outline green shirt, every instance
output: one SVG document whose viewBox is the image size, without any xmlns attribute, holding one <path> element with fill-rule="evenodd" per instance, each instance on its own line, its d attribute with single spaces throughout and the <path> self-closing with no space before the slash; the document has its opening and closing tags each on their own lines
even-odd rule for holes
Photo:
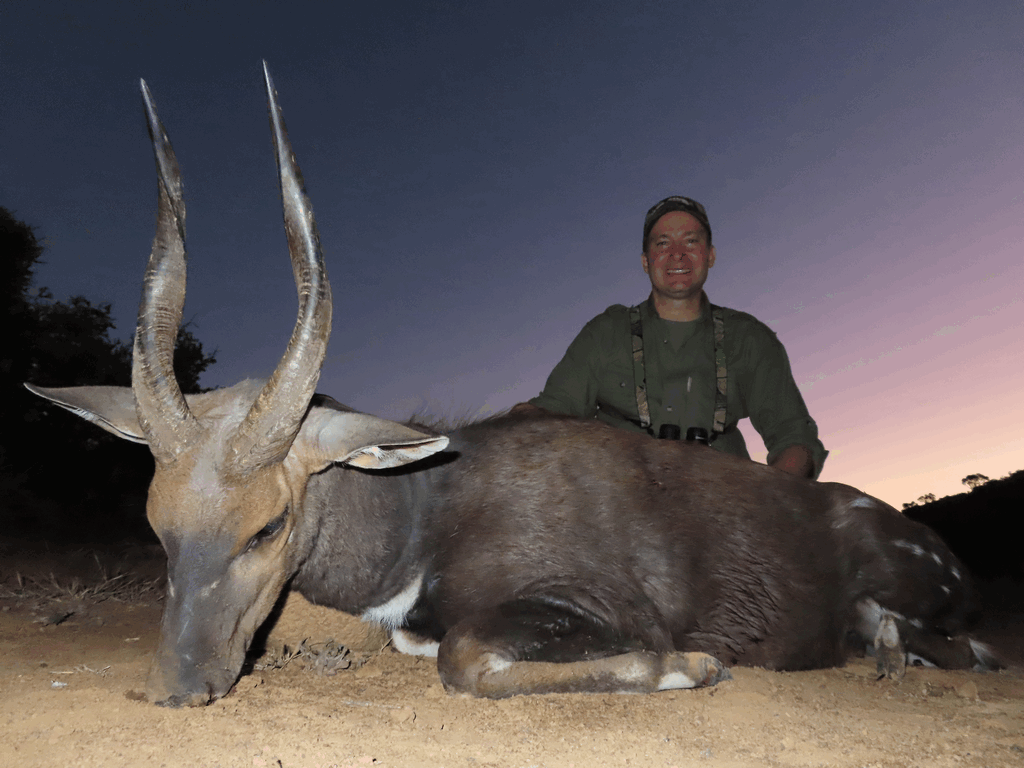
<svg viewBox="0 0 1024 768">
<path fill-rule="evenodd" d="M 743 436 L 735 425 L 748 416 L 767 446 L 769 463 L 789 445 L 802 445 L 811 451 L 818 477 L 827 454 L 794 380 L 785 349 L 772 330 L 748 314 L 723 307 L 727 374 L 727 422 L 725 432 L 712 441 L 713 448 L 749 459 Z M 635 391 L 628 307 L 616 304 L 586 324 L 548 378 L 544 390 L 530 403 L 557 413 L 597 419 L 616 427 L 641 433 Z M 711 435 L 715 404 L 715 369 L 714 334 L 710 305 L 704 296 L 701 318 L 690 322 L 670 322 L 658 317 L 649 299 L 640 305 L 643 334 L 647 391 L 653 434 L 658 434 L 662 424 L 675 424 L 684 436 L 688 427 L 704 427 Z"/>
</svg>

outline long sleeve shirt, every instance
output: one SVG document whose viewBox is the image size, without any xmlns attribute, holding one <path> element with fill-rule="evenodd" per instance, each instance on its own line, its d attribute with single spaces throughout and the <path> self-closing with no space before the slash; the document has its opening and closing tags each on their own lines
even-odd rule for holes
<svg viewBox="0 0 1024 768">
<path fill-rule="evenodd" d="M 727 418 L 725 431 L 712 442 L 713 448 L 749 459 L 742 433 L 735 427 L 740 420 L 749 417 L 767 447 L 769 464 L 784 448 L 797 444 L 811 450 L 817 478 L 827 455 L 792 374 L 785 348 L 771 329 L 748 314 L 723 307 L 727 377 Z M 556 413 L 600 420 L 618 428 L 641 432 L 637 408 L 628 307 L 616 304 L 586 324 L 549 377 L 543 391 L 529 402 Z M 640 305 L 647 392 L 653 435 L 665 424 L 676 424 L 684 435 L 689 427 L 703 427 L 711 435 L 715 406 L 716 372 L 711 306 L 705 297 L 700 318 L 690 322 L 669 322 L 659 317 L 649 299 Z"/>
</svg>

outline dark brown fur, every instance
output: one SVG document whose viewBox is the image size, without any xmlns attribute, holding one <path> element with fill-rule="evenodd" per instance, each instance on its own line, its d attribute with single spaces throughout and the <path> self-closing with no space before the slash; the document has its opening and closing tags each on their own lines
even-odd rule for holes
<svg viewBox="0 0 1024 768">
<path fill-rule="evenodd" d="M 529 598 L 561 602 L 641 648 L 653 651 L 704 651 L 727 663 L 789 670 L 841 664 L 849 649 L 845 640 L 858 629 L 858 602 L 875 598 L 938 632 L 963 632 L 973 596 L 963 568 L 935 535 L 886 505 L 846 486 L 808 481 L 695 444 L 661 441 L 614 430 L 598 423 L 559 417 L 505 416 L 456 431 L 448 450 L 428 460 L 431 468 L 412 466 L 376 481 L 339 467 L 312 480 L 309 497 L 323 511 L 319 523 L 321 542 L 295 578 L 296 587 L 318 602 L 357 612 L 394 595 L 420 571 L 427 574 L 417 618 L 439 640 L 451 629 L 500 605 Z M 926 553 L 901 571 L 904 549 L 893 547 L 893 540 L 914 542 Z M 338 600 L 338 595 L 369 578 L 377 586 L 361 598 Z M 934 553 L 943 567 L 930 570 Z M 384 508 L 378 517 L 364 510 Z"/>
</svg>

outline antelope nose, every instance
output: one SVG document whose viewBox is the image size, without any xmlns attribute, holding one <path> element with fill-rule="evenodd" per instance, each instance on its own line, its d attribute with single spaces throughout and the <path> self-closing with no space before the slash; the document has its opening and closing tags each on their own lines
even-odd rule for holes
<svg viewBox="0 0 1024 768">
<path fill-rule="evenodd" d="M 178 694 L 174 694 L 163 700 L 154 702 L 158 706 L 170 708 L 193 707 L 204 706 L 212 702 L 215 698 L 211 692 L 202 693 L 196 692 L 197 693 Z"/>
</svg>

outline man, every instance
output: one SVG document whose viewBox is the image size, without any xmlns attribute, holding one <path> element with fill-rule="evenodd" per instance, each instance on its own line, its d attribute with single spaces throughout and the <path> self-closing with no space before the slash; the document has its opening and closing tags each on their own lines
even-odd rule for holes
<svg viewBox="0 0 1024 768">
<path fill-rule="evenodd" d="M 549 411 L 588 418 L 595 417 L 615 427 L 657 435 L 685 434 L 691 426 L 705 429 L 713 448 L 749 459 L 737 422 L 748 416 L 768 448 L 768 463 L 781 470 L 804 477 L 818 477 L 827 454 L 792 376 L 786 351 L 772 330 L 748 314 L 711 305 L 702 289 L 715 259 L 711 229 L 704 206 L 689 198 L 672 195 L 649 209 L 644 222 L 642 265 L 651 282 L 651 296 L 636 308 L 614 305 L 586 325 L 550 375 L 543 391 L 529 403 Z"/>
</svg>

